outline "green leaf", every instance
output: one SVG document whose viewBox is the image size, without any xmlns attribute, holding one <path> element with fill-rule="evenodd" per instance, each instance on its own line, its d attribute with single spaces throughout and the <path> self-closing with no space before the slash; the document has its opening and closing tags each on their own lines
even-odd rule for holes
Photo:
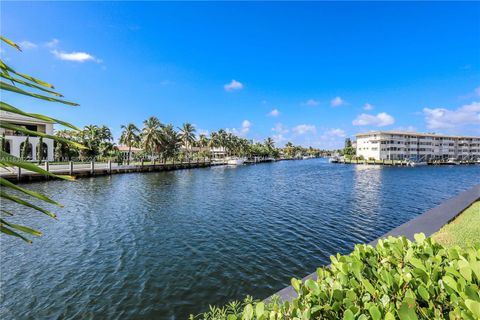
<svg viewBox="0 0 480 320">
<path fill-rule="evenodd" d="M 11 72 L 23 78 L 41 85 L 49 88 L 54 89 L 54 86 L 46 82 L 30 76 L 16 71 L 7 65 L 2 61 L 0 59 L 0 68 L 5 71 L 7 72 L 5 73 Z"/>
<path fill-rule="evenodd" d="M 35 236 L 41 236 L 42 234 L 40 231 L 36 230 L 23 226 L 16 224 L 11 223 L 4 220 L 5 219 L 0 219 L 0 223 L 2 223 L 12 228 Z"/>
<path fill-rule="evenodd" d="M 418 292 L 420 296 L 421 296 L 424 301 L 429 302 L 430 298 L 430 296 L 426 288 L 422 285 L 421 284 L 418 288 Z"/>
<path fill-rule="evenodd" d="M 47 171 L 32 163 L 24 161 L 5 152 L 0 150 L 0 164 L 2 164 L 6 167 L 19 167 L 26 170 L 34 172 L 39 174 L 71 181 L 75 180 L 75 178 L 71 176 L 63 175 L 57 175 Z"/>
<path fill-rule="evenodd" d="M 81 144 L 74 141 L 53 135 L 51 135 L 44 133 L 27 129 L 24 127 L 4 122 L 0 122 L 0 128 L 4 128 L 7 129 L 24 133 L 27 135 L 32 136 L 39 136 L 41 137 L 50 139 L 68 144 L 80 149 L 86 149 L 86 147 Z"/>
<path fill-rule="evenodd" d="M 469 299 L 465 299 L 465 304 L 467 307 L 477 319 L 480 319 L 480 302 Z"/>
<path fill-rule="evenodd" d="M 34 93 L 28 92 L 19 88 L 9 84 L 2 81 L 0 81 L 0 89 L 5 90 L 24 95 L 48 101 L 57 102 L 73 106 L 78 106 L 78 104 L 60 99 L 50 97 L 41 95 Z"/>
<path fill-rule="evenodd" d="M 400 320 L 417 320 L 418 318 L 416 314 L 415 309 L 416 306 L 414 302 L 408 300 L 411 300 L 409 299 L 405 299 L 400 308 L 398 311 L 398 313 Z"/>
<path fill-rule="evenodd" d="M 23 111 L 4 102 L 0 101 L 0 110 L 25 116 L 33 118 L 40 120 L 45 121 L 56 123 L 71 128 L 71 129 L 79 131 L 80 129 L 73 125 L 67 122 L 62 121 L 57 119 L 42 115 L 33 113 L 28 113 Z"/>
<path fill-rule="evenodd" d="M 383 320 L 395 320 L 395 317 L 392 313 L 388 312 L 387 312 L 385 316 L 385 319 Z"/>
<path fill-rule="evenodd" d="M 64 207 L 62 205 L 46 196 L 37 192 L 33 191 L 20 187 L 1 177 L 0 178 L 0 185 L 22 192 L 38 199 L 46 202 L 54 204 L 60 207 Z"/>
<path fill-rule="evenodd" d="M 300 291 L 300 281 L 294 278 L 291 279 L 291 284 L 293 288 L 294 288 L 297 293 Z"/>
<path fill-rule="evenodd" d="M 417 233 L 419 234 L 415 234 L 414 237 L 415 241 L 419 244 L 423 244 L 423 242 L 424 242 L 426 238 L 424 233 Z"/>
<path fill-rule="evenodd" d="M 17 44 L 10 40 L 2 36 L 0 36 L 0 39 L 8 44 L 13 47 L 20 51 L 22 51 L 20 47 Z"/>
<path fill-rule="evenodd" d="M 6 227 L 4 224 L 0 223 L 0 232 L 1 232 L 8 235 L 17 237 L 21 239 L 30 244 L 32 241 L 19 234 L 12 230 Z"/>
<path fill-rule="evenodd" d="M 376 296 L 376 292 L 374 287 L 373 286 L 370 282 L 370 281 L 366 279 L 362 279 L 361 281 L 363 285 L 367 291 L 368 292 L 373 296 Z"/>
<path fill-rule="evenodd" d="M 369 308 L 369 312 L 372 317 L 373 320 L 377 320 L 381 319 L 381 313 L 377 306 L 372 306 Z"/>
<path fill-rule="evenodd" d="M 253 308 L 251 304 L 247 304 L 249 305 L 246 305 L 243 311 L 242 319 L 245 320 L 249 320 L 253 319 Z"/>
<path fill-rule="evenodd" d="M 258 317 L 262 316 L 264 312 L 265 307 L 263 302 L 260 302 L 256 304 L 255 311 L 255 315 Z"/>
<path fill-rule="evenodd" d="M 0 73 L 0 77 L 2 77 L 13 82 L 33 88 L 38 89 L 50 94 L 54 95 L 58 97 L 64 97 L 61 94 L 45 88 L 41 86 L 36 85 L 25 81 L 18 78 L 13 77 L 8 74 L 4 73 Z"/>
<path fill-rule="evenodd" d="M 26 206 L 41 212 L 53 218 L 57 218 L 55 214 L 49 211 L 32 204 L 24 200 L 14 196 L 8 194 L 3 191 L 0 191 L 0 198 L 3 198 L 11 201 L 21 205 Z"/>
<path fill-rule="evenodd" d="M 354 320 L 355 318 L 354 313 L 349 309 L 345 310 L 345 311 L 343 315 L 343 320 Z"/>
<path fill-rule="evenodd" d="M 442 280 L 444 283 L 445 284 L 452 289 L 458 292 L 457 285 L 457 283 L 454 279 L 449 276 L 444 276 L 442 279 Z"/>
</svg>

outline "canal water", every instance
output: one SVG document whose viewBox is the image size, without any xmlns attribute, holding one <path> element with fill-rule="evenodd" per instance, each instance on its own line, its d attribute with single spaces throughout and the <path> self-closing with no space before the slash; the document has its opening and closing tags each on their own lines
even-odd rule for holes
<svg viewBox="0 0 480 320">
<path fill-rule="evenodd" d="M 53 208 L 60 218 L 56 221 L 38 213 L 22 209 L 12 221 L 41 229 L 45 234 L 28 245 L 19 240 L 1 236 L 1 300 L 0 319 L 183 319 L 206 310 L 209 304 L 221 304 L 233 299 L 241 299 L 248 294 L 258 298 L 265 298 L 288 284 L 291 277 L 303 277 L 329 261 L 329 256 L 337 252 L 348 253 L 356 243 L 366 243 L 447 199 L 480 182 L 480 166 L 448 166 L 409 168 L 332 164 L 320 159 L 291 161 L 236 167 L 219 167 L 156 173 L 127 174 L 81 179 L 75 182 L 53 181 L 29 184 L 29 188 L 49 195 L 65 205 L 64 209 Z M 15 209 L 5 201 L 1 206 L 8 211 Z"/>
</svg>

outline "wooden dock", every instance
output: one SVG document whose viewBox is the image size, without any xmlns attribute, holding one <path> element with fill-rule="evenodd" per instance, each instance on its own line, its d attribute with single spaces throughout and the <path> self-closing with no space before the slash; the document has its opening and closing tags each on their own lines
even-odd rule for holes
<svg viewBox="0 0 480 320">
<path fill-rule="evenodd" d="M 43 169 L 57 175 L 69 175 L 77 178 L 124 173 L 145 172 L 155 172 L 176 170 L 183 169 L 200 168 L 209 167 L 217 165 L 222 165 L 222 163 L 215 163 L 208 161 L 192 161 L 188 162 L 158 163 L 138 163 L 126 165 L 110 162 L 100 162 L 78 163 L 73 162 L 58 164 L 51 164 L 47 162 L 39 166 Z M 26 182 L 30 181 L 47 180 L 52 178 L 38 173 L 17 168 L 0 168 L 0 177 L 4 178 L 11 181 L 19 181 Z"/>
</svg>

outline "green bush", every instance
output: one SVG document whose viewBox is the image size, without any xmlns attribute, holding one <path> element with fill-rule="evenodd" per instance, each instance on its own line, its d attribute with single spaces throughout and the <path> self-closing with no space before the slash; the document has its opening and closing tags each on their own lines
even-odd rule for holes
<svg viewBox="0 0 480 320">
<path fill-rule="evenodd" d="M 242 303 L 234 302 L 222 308 L 210 307 L 210 311 L 193 318 L 214 319 L 362 319 L 399 319 L 403 320 L 418 319 L 480 319 L 480 246 L 464 249 L 457 247 L 447 249 L 422 234 L 416 234 L 414 243 L 403 237 L 380 240 L 375 248 L 369 245 L 356 245 L 354 251 L 349 255 L 331 256 L 331 266 L 317 269 L 318 280 L 302 280 L 292 279 L 292 284 L 299 296 L 291 302 L 280 302 L 277 296 L 267 303 L 259 301 L 255 302 L 249 297 Z"/>
</svg>

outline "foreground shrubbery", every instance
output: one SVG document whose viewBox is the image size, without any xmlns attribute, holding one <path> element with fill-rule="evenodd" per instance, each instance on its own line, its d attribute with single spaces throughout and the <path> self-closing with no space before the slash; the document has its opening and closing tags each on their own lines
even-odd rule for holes
<svg viewBox="0 0 480 320">
<path fill-rule="evenodd" d="M 417 234 L 413 243 L 405 238 L 390 238 L 379 242 L 375 248 L 367 245 L 357 245 L 351 255 L 331 257 L 332 264 L 329 269 L 325 267 L 317 269 L 318 279 L 303 282 L 292 278 L 292 284 L 299 296 L 291 302 L 281 302 L 275 298 L 269 303 L 255 302 L 249 297 L 242 303 L 233 302 L 222 308 L 211 307 L 209 312 L 198 316 L 204 319 L 373 319 L 480 319 L 480 247 L 466 249 L 456 248 L 447 249 L 422 234 Z"/>
</svg>

